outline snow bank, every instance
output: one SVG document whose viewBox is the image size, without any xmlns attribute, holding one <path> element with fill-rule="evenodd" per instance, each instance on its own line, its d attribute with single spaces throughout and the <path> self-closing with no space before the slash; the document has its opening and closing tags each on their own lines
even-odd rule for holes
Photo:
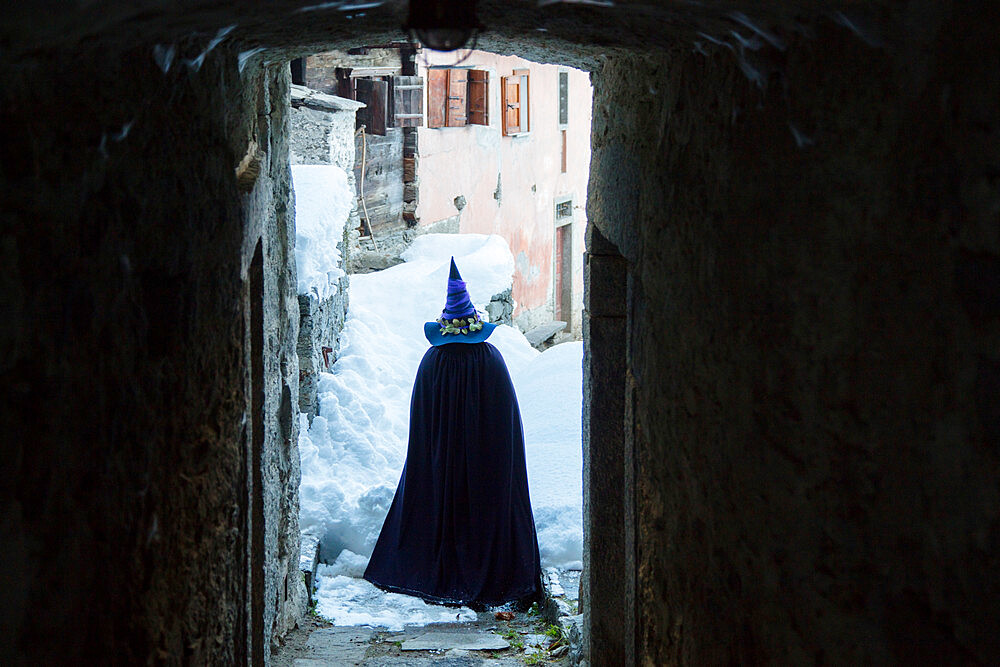
<svg viewBox="0 0 1000 667">
<path fill-rule="evenodd" d="M 354 201 L 354 195 L 349 185 L 346 172 L 336 165 L 293 165 L 291 169 L 295 199 L 297 287 L 298 294 L 314 294 L 323 300 L 337 293 L 337 280 L 345 274 L 340 267 L 341 257 L 337 245 L 343 241 L 344 228 Z"/>
<path fill-rule="evenodd" d="M 384 592 L 360 577 L 367 562 L 367 558 L 345 551 L 334 565 L 320 565 L 318 570 L 319 588 L 316 596 L 318 613 L 337 625 L 366 625 L 386 628 L 391 631 L 402 631 L 405 625 L 424 625 L 432 623 L 457 622 L 468 622 L 476 620 L 477 614 L 469 607 L 450 607 L 429 604 L 416 597 L 401 594 Z M 346 557 L 348 564 L 346 568 L 340 564 Z"/>
<path fill-rule="evenodd" d="M 522 416 L 530 493 L 543 566 L 556 566 L 562 569 L 582 569 L 582 342 L 571 342 L 552 347 L 512 374 Z"/>
<path fill-rule="evenodd" d="M 320 411 L 310 428 L 302 415 L 299 446 L 302 465 L 300 496 L 302 531 L 321 536 L 323 561 L 336 563 L 320 573 L 319 612 L 337 623 L 396 624 L 394 613 L 410 624 L 413 618 L 429 618 L 430 612 L 418 607 L 398 607 L 403 603 L 356 579 L 364 570 L 393 497 L 406 454 L 410 396 L 417 367 L 428 345 L 423 335 L 423 323 L 437 318 L 444 304 L 450 256 L 454 255 L 476 306 L 482 310 L 492 296 L 510 288 L 515 263 L 506 242 L 497 236 L 469 235 L 421 235 L 404 255 L 405 263 L 376 273 L 351 276 L 350 309 L 341 339 L 341 353 L 330 373 L 321 373 L 318 390 Z M 517 390 L 525 428 L 529 481 L 543 565 L 579 569 L 582 557 L 580 406 L 582 400 L 581 343 L 557 346 L 540 355 L 515 328 L 500 325 L 488 340 L 502 352 Z M 457 610 L 448 610 L 448 620 L 454 620 Z M 399 595 L 411 606 L 416 599 Z"/>
</svg>

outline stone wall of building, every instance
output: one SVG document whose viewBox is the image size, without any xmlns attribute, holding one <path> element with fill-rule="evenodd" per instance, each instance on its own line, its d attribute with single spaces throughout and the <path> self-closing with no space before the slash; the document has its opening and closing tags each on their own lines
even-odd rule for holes
<svg viewBox="0 0 1000 667">
<path fill-rule="evenodd" d="M 165 73 L 146 48 L 112 58 L 80 47 L 0 63 L 2 246 L 2 427 L 5 453 L 0 496 L 4 596 L 0 663 L 42 664 L 99 662 L 233 664 L 269 654 L 269 643 L 299 615 L 302 587 L 297 572 L 297 426 L 291 408 L 297 403 L 296 308 L 288 203 L 287 66 L 237 68 L 236 55 L 219 48 L 195 67 L 179 60 L 198 53 L 182 51 Z M 235 172 L 246 155 L 243 181 Z"/>
<path fill-rule="evenodd" d="M 989 0 L 926 2 L 636 2 L 610 7 L 482 0 L 479 48 L 592 69 L 595 94 L 590 188 L 585 433 L 586 594 L 591 664 L 988 664 L 999 654 L 1000 536 L 1000 229 L 997 10 Z M 312 51 L 393 40 L 402 17 L 390 2 L 354 14 L 285 0 L 241 6 L 183 0 L 110 0 L 102 4 L 13 3 L 0 16 L 0 428 L 0 543 L 2 663 L 267 664 L 269 642 L 293 619 L 299 583 L 287 573 L 296 556 L 296 301 L 287 172 L 287 62 Z"/>
<path fill-rule="evenodd" d="M 592 580 L 618 559 L 618 546 L 636 555 L 634 583 L 618 580 L 620 605 L 636 609 L 635 660 L 647 664 L 891 664 L 991 662 L 1000 652 L 1000 606 L 998 454 L 1000 442 L 1000 223 L 1000 115 L 999 43 L 978 7 L 949 2 L 947 12 L 912 4 L 899 9 L 874 33 L 826 19 L 778 33 L 756 51 L 700 44 L 636 57 L 613 57 L 595 74 L 594 135 L 589 219 L 611 244 L 595 252 L 625 257 L 623 293 L 627 306 L 626 373 L 591 391 L 624 394 L 625 447 L 601 475 L 623 476 L 625 532 L 616 542 L 589 541 Z M 607 659 L 601 637 L 592 637 L 592 650 Z M 595 603 L 594 613 L 616 613 Z"/>
<path fill-rule="evenodd" d="M 259 421 L 265 430 L 258 455 L 258 442 L 251 433 L 251 610 L 259 609 L 264 618 L 251 613 L 251 633 L 253 640 L 263 630 L 261 651 L 269 654 L 272 643 L 294 626 L 305 610 L 305 591 L 299 570 L 298 490 L 300 479 L 298 444 L 298 301 L 295 294 L 297 282 L 294 254 L 295 234 L 293 197 L 290 173 L 289 124 L 290 72 L 285 64 L 263 69 L 259 86 L 247 86 L 256 92 L 257 115 L 255 131 L 260 146 L 267 146 L 258 178 L 243 203 L 244 249 L 250 253 L 259 241 L 262 261 L 261 345 L 259 358 L 254 343 L 255 298 L 251 276 L 250 314 L 247 338 L 252 343 L 245 351 L 244 360 L 251 372 L 251 392 L 257 391 L 255 383 L 262 380 L 263 397 L 258 409 L 251 400 L 252 433 Z M 260 379 L 255 375 L 256 365 L 262 363 Z M 245 76 L 254 76 L 256 67 L 244 71 Z M 263 565 L 263 573 L 259 574 L 255 558 Z M 254 585 L 254 575 L 263 579 Z M 260 622 L 260 628 L 254 628 L 253 621 Z"/>
</svg>

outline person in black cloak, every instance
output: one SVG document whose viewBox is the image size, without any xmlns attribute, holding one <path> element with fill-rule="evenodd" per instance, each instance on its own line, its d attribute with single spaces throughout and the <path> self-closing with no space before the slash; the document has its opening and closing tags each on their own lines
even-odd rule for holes
<svg viewBox="0 0 1000 667">
<path fill-rule="evenodd" d="M 446 305 L 438 321 L 425 323 L 424 332 L 431 345 L 419 365 L 412 392 L 407 456 L 395 495 L 363 578 L 384 590 L 414 595 L 436 603 L 472 605 L 481 608 L 515 601 L 528 602 L 539 598 L 542 590 L 539 552 L 528 490 L 522 427 L 518 404 L 506 365 L 499 351 L 486 340 L 497 325 L 480 320 L 452 257 Z"/>
</svg>

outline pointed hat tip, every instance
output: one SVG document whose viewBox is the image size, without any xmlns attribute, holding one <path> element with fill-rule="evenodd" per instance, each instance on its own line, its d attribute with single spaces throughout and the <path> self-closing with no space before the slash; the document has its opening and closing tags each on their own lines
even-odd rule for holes
<svg viewBox="0 0 1000 667">
<path fill-rule="evenodd" d="M 453 255 L 451 259 L 450 271 L 449 280 L 462 280 L 460 275 L 456 264 Z"/>
</svg>

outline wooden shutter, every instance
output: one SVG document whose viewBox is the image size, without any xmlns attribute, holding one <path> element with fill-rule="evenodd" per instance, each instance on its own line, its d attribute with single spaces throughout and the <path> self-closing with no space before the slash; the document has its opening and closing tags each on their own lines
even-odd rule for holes
<svg viewBox="0 0 1000 667">
<path fill-rule="evenodd" d="M 468 83 L 468 70 L 462 69 L 449 69 L 448 74 L 448 91 L 446 113 L 446 127 L 462 127 L 467 125 L 467 117 L 468 101 L 467 97 Z"/>
<path fill-rule="evenodd" d="M 354 85 L 355 81 L 351 76 L 351 68 L 341 68 L 339 67 L 335 69 L 335 77 L 337 82 L 335 94 L 346 99 L 356 99 Z"/>
<path fill-rule="evenodd" d="M 448 83 L 448 69 L 428 69 L 427 74 L 427 128 L 440 128 L 445 126 Z"/>
<path fill-rule="evenodd" d="M 468 124 L 489 125 L 489 74 L 486 70 L 469 70 L 468 89 Z"/>
<path fill-rule="evenodd" d="M 387 124 L 388 92 L 388 82 L 380 79 L 362 79 L 358 78 L 355 85 L 357 100 L 366 104 L 367 108 L 359 109 L 357 113 L 357 123 L 366 125 L 366 133 L 371 134 L 385 136 Z"/>
<path fill-rule="evenodd" d="M 392 127 L 418 127 L 422 125 L 423 113 L 423 78 L 415 76 L 397 76 L 392 79 L 393 106 Z"/>
<path fill-rule="evenodd" d="M 513 76 L 511 77 L 501 77 L 503 113 L 503 135 L 513 135 L 521 132 L 521 96 L 520 91 L 521 81 L 520 77 Z"/>
</svg>

